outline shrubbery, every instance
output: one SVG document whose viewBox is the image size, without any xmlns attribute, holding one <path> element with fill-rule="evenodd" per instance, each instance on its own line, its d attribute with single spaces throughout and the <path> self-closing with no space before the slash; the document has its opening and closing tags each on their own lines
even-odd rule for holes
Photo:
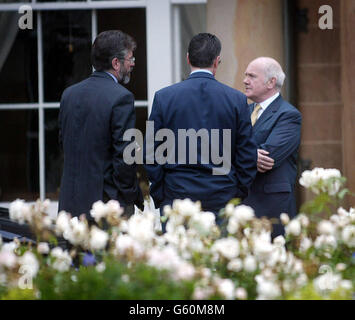
<svg viewBox="0 0 355 320">
<path fill-rule="evenodd" d="M 122 209 L 117 201 L 110 201 L 105 204 L 100 201 L 94 204 L 90 214 L 97 224 L 91 226 L 84 216 L 72 218 L 69 213 L 60 212 L 56 220 L 52 220 L 46 213 L 49 204 L 48 200 L 30 205 L 21 200 L 14 201 L 10 207 L 10 218 L 20 223 L 28 223 L 37 236 L 37 245 L 14 242 L 0 244 L 0 298 L 5 299 L 235 299 L 353 299 L 355 280 L 355 211 L 353 207 L 348 211 L 339 206 L 343 198 L 349 191 L 343 188 L 345 181 L 338 170 L 317 168 L 302 174 L 300 184 L 316 193 L 314 200 L 302 206 L 300 215 L 291 220 L 285 212 L 279 218 L 285 226 L 285 237 L 281 236 L 271 239 L 272 223 L 266 218 L 256 218 L 252 209 L 235 201 L 227 205 L 220 213 L 225 220 L 221 226 L 216 225 L 214 214 L 201 211 L 199 202 L 194 203 L 187 199 L 175 201 L 172 207 L 167 206 L 164 210 L 167 219 L 166 234 L 155 229 L 155 214 L 147 210 L 126 219 L 122 216 Z M 67 239 L 69 249 L 58 246 L 58 238 Z"/>
</svg>

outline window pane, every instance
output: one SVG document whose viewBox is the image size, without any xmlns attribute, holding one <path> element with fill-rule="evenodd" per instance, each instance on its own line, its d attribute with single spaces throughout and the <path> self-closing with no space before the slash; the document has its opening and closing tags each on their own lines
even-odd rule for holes
<svg viewBox="0 0 355 320">
<path fill-rule="evenodd" d="M 33 16 L 33 30 L 22 30 L 18 28 L 18 18 L 19 16 L 17 12 L 0 12 L 0 99 L 0 103 L 26 103 L 38 101 L 38 81 L 37 74 L 38 70 L 37 59 L 37 43 L 36 20 L 36 15 Z"/>
<path fill-rule="evenodd" d="M 180 52 L 175 52 L 179 57 L 181 69 L 175 71 L 179 76 L 178 81 L 185 80 L 189 75 L 191 71 L 189 66 L 186 60 L 186 54 L 188 50 L 188 46 L 193 36 L 197 34 L 202 32 L 206 32 L 206 4 L 190 4 L 186 5 L 178 5 L 179 13 L 179 28 L 180 38 L 179 40 Z M 174 43 L 174 48 L 178 45 Z"/>
<path fill-rule="evenodd" d="M 44 101 L 49 102 L 60 101 L 61 95 L 65 88 L 84 79 L 90 75 L 92 71 L 90 59 L 91 41 L 91 11 L 85 10 L 75 10 L 73 11 L 49 11 L 43 12 L 42 25 L 43 23 L 43 52 L 44 74 Z"/>
<path fill-rule="evenodd" d="M 134 55 L 136 57 L 135 66 L 132 73 L 130 82 L 126 85 L 127 89 L 134 93 L 136 100 L 147 100 L 147 69 L 146 46 L 146 25 L 145 8 L 136 8 L 134 9 L 103 10 L 97 10 L 98 32 L 99 33 L 103 31 L 116 29 L 121 30 L 134 38 L 137 43 L 137 48 Z"/>
<path fill-rule="evenodd" d="M 0 113 L 0 143 L 1 147 L 0 156 L 0 202 L 14 201 L 17 197 L 28 201 L 36 200 L 39 196 L 39 164 L 38 141 L 38 110 L 2 110 Z"/>
<path fill-rule="evenodd" d="M 59 196 L 59 191 L 62 171 L 63 161 L 64 161 L 62 153 L 59 146 L 58 137 L 59 130 L 58 123 L 58 119 L 59 109 L 49 109 L 45 111 L 45 168 L 46 194 L 46 198 L 53 200 L 58 200 Z"/>
</svg>

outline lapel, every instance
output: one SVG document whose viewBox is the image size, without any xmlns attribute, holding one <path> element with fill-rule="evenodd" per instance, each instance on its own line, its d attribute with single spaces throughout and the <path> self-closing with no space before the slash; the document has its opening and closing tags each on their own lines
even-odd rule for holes
<svg viewBox="0 0 355 320">
<path fill-rule="evenodd" d="M 259 130 L 262 126 L 264 124 L 272 118 L 275 114 L 279 108 L 283 100 L 280 94 L 266 109 L 259 118 L 256 122 L 253 128 L 254 133 L 255 132 Z M 254 109 L 255 104 L 255 102 L 253 107 Z"/>
</svg>

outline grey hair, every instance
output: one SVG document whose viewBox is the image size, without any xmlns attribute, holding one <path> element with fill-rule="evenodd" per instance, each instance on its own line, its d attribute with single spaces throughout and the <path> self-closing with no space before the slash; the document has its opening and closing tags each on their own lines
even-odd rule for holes
<svg viewBox="0 0 355 320">
<path fill-rule="evenodd" d="M 265 65 L 265 71 L 266 81 L 268 81 L 272 78 L 275 78 L 276 80 L 276 88 L 280 90 L 281 90 L 282 87 L 284 83 L 286 76 L 282 69 L 282 67 L 275 61 L 268 61 Z"/>
</svg>

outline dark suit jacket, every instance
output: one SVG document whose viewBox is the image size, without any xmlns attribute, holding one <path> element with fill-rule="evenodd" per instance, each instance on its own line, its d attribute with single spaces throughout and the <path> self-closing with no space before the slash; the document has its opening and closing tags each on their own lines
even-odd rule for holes
<svg viewBox="0 0 355 320">
<path fill-rule="evenodd" d="M 270 152 L 268 156 L 274 159 L 275 163 L 273 169 L 264 173 L 258 172 L 255 180 L 251 186 L 249 196 L 245 199 L 244 203 L 254 208 L 257 216 L 265 216 L 270 218 L 274 217 L 279 218 L 279 215 L 284 212 L 292 216 L 296 216 L 296 207 L 294 195 L 294 189 L 297 172 L 297 159 L 300 142 L 301 128 L 301 122 L 302 118 L 300 112 L 294 107 L 283 99 L 280 94 L 267 108 L 256 122 L 253 128 L 254 136 L 259 148 Z M 253 112 L 254 104 L 250 105 L 250 114 Z"/>
<path fill-rule="evenodd" d="M 156 162 L 152 164 L 144 164 L 151 184 L 150 192 L 156 207 L 161 207 L 175 199 L 189 198 L 194 201 L 201 200 L 203 209 L 218 212 L 231 198 L 245 198 L 256 173 L 256 145 L 252 137 L 252 130 L 246 95 L 219 82 L 210 74 L 203 72 L 198 72 L 191 75 L 187 80 L 160 90 L 155 95 L 151 114 L 149 120 L 154 122 L 154 129 L 155 133 L 162 128 L 169 128 L 178 138 L 178 129 L 193 129 L 197 131 L 201 129 L 207 129 L 209 134 L 209 148 L 210 152 L 209 163 L 201 164 L 201 140 L 197 144 L 197 165 L 189 162 L 189 141 L 184 149 L 186 164 L 178 163 L 178 141 L 175 142 L 175 148 L 176 160 L 175 164 L 168 164 L 160 165 Z M 218 167 L 211 160 L 211 129 L 220 129 L 219 136 L 219 142 L 217 146 L 222 154 L 222 129 L 231 129 L 231 145 L 227 146 L 231 155 L 231 168 L 228 174 L 222 175 L 212 175 L 212 169 Z M 158 146 L 163 142 L 155 142 L 155 151 Z"/>
<path fill-rule="evenodd" d="M 122 140 L 125 129 L 135 128 L 135 119 L 134 98 L 133 94 L 116 82 L 106 72 L 94 72 L 89 78 L 66 89 L 63 93 L 60 106 L 59 121 L 59 140 L 64 152 L 64 165 L 60 191 L 59 210 L 65 210 L 75 216 L 85 213 L 89 213 L 92 205 L 95 201 L 109 198 L 118 200 L 122 207 L 143 201 L 136 175 L 136 165 L 126 165 L 123 160 L 123 149 L 130 143 Z"/>
</svg>

